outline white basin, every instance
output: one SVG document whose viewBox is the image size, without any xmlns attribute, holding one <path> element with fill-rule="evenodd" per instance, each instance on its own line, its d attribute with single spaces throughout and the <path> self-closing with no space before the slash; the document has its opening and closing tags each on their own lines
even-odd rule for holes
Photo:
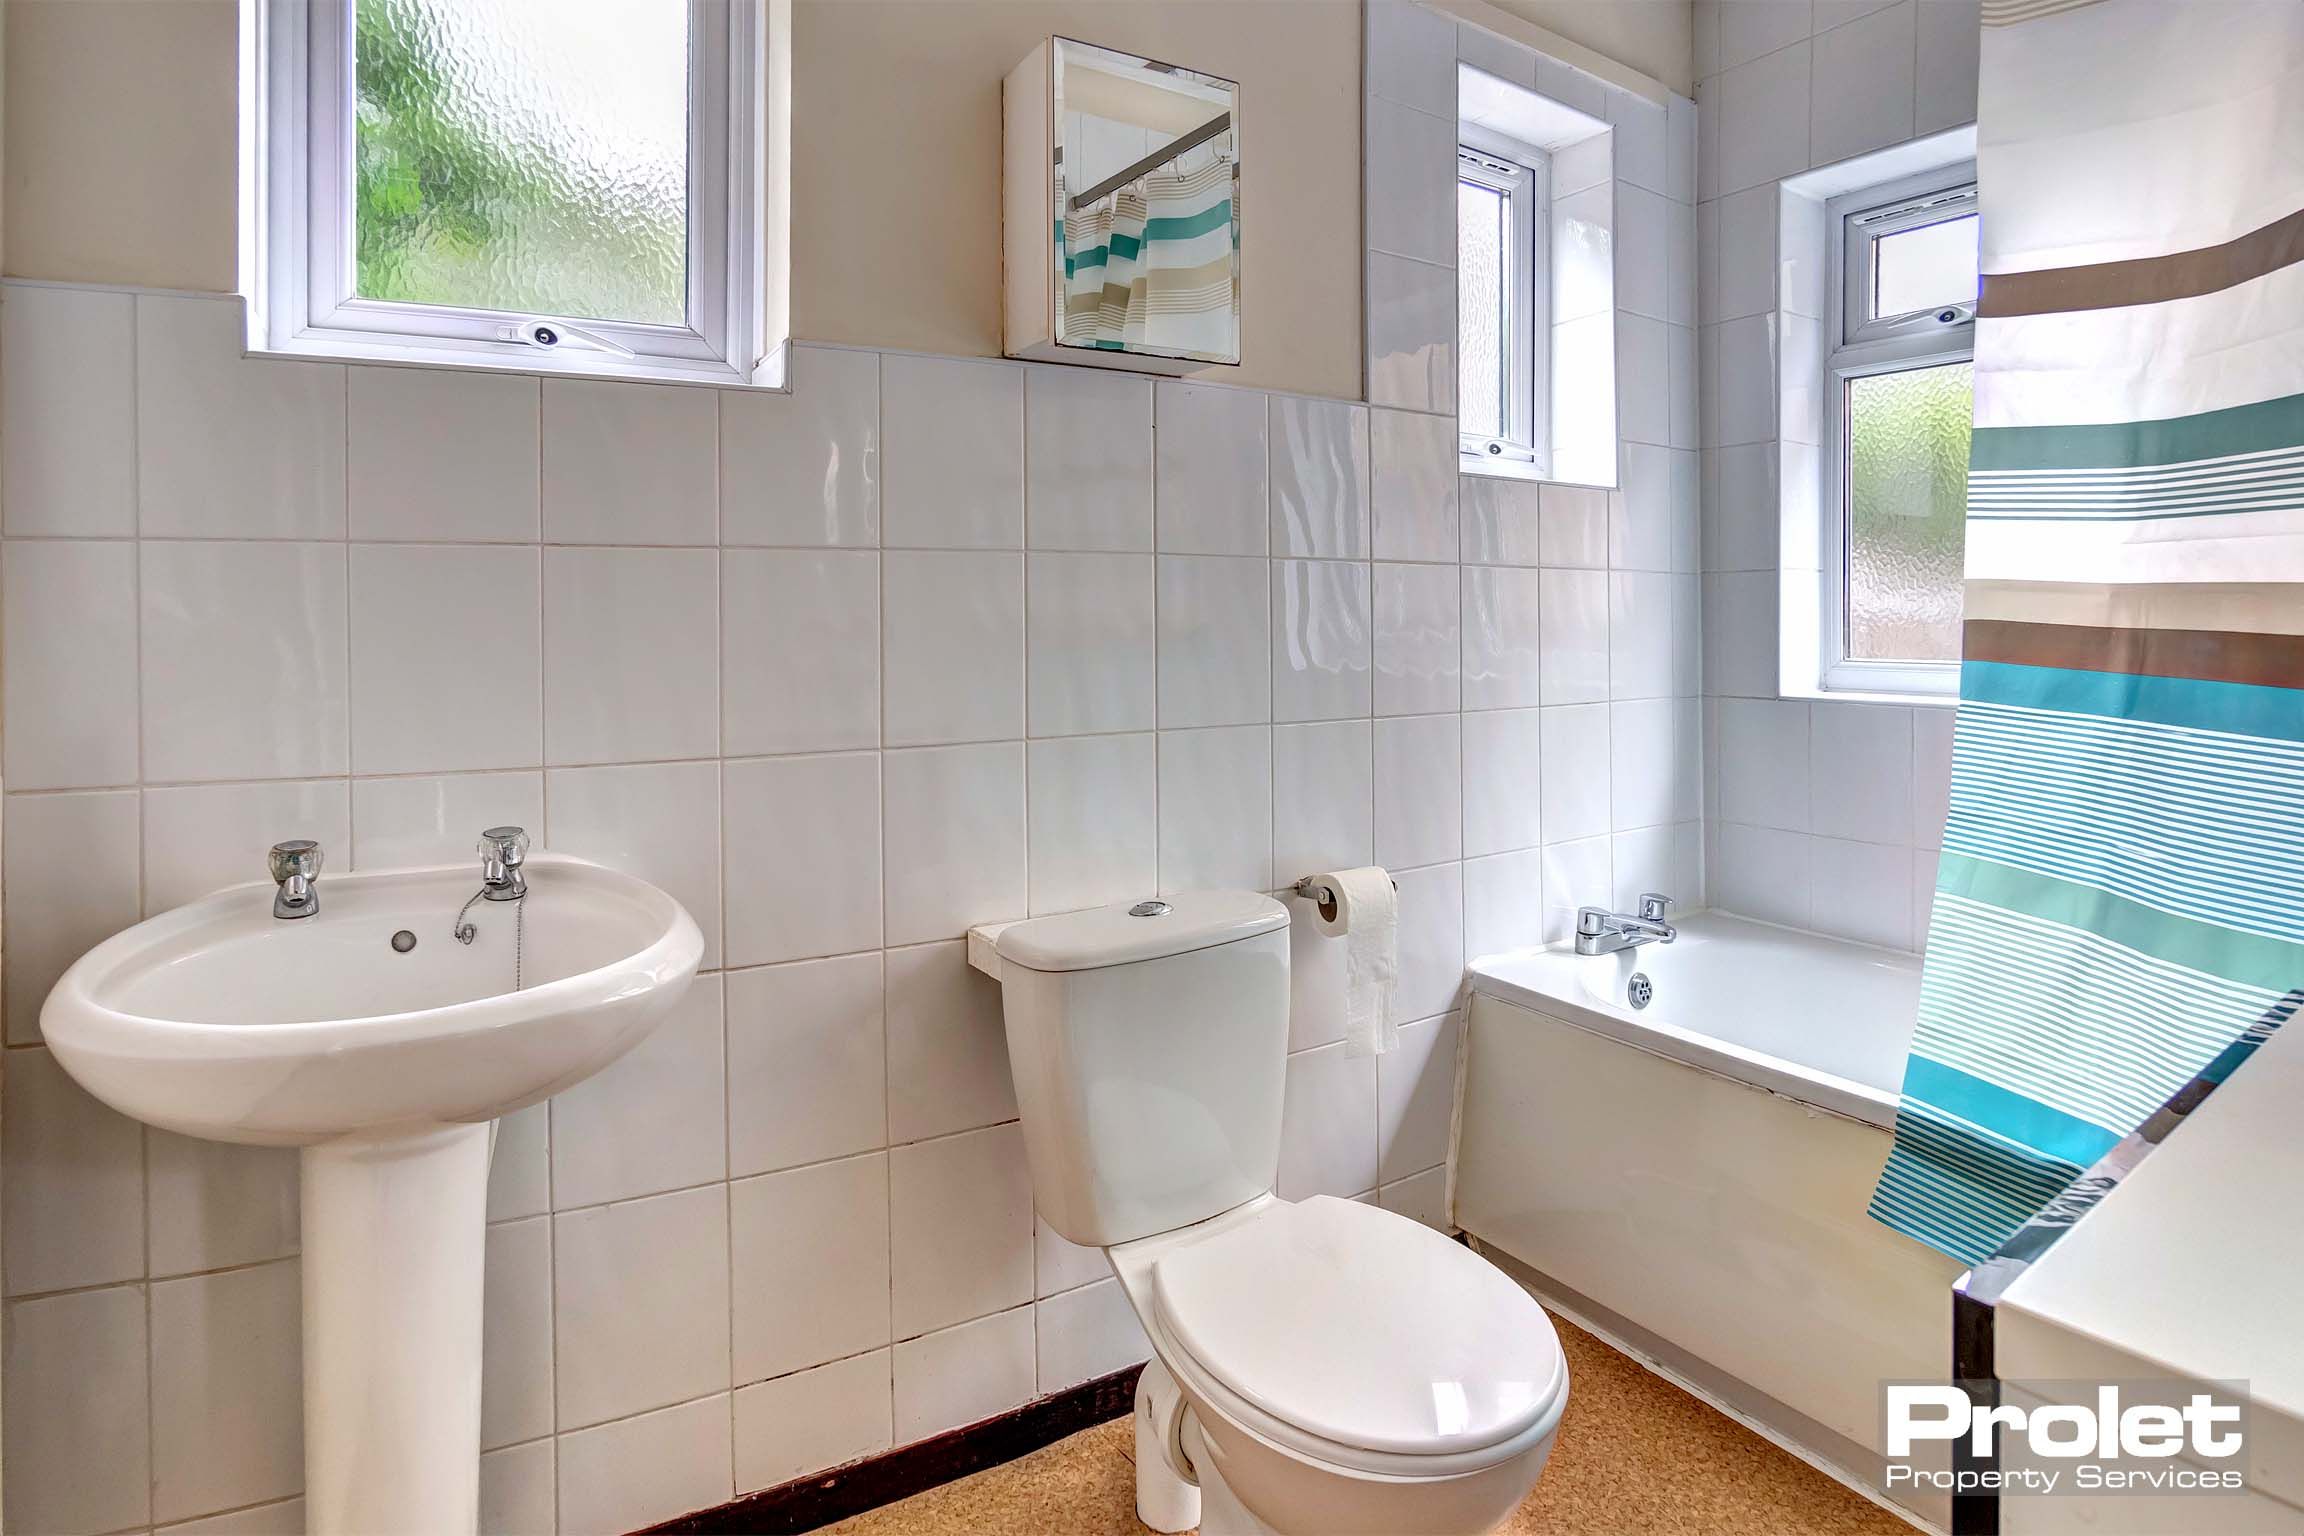
<svg viewBox="0 0 2304 1536">
<path fill-rule="evenodd" d="M 399 1126 L 483 1122 L 551 1095 L 595 1073 L 643 1038 L 684 993 L 701 957 L 701 934 L 680 904 L 648 882 L 582 861 L 537 853 L 525 863 L 524 989 L 513 992 L 514 906 L 483 901 L 471 909 L 477 938 L 468 947 L 451 936 L 459 906 L 479 887 L 475 865 L 324 876 L 319 911 L 308 919 L 275 919 L 271 881 L 227 889 L 134 926 L 93 949 L 64 974 L 43 1007 L 42 1030 L 57 1058 L 88 1091 L 130 1117 L 193 1137 L 296 1147 Z M 404 930 L 417 942 L 403 954 L 391 942 Z"/>
<path fill-rule="evenodd" d="M 454 938 L 459 910 L 481 885 L 478 865 L 324 876 L 316 914 L 275 918 L 271 881 L 231 888 L 139 924 L 89 951 L 59 981 L 42 1010 L 43 1033 L 56 1058 L 90 1092 L 130 1117 L 198 1138 L 301 1148 L 306 1528 L 316 1536 L 470 1536 L 477 1528 L 486 1193 L 494 1119 L 595 1074 L 643 1039 L 692 983 L 703 947 L 698 928 L 679 903 L 647 882 L 584 862 L 537 853 L 526 861 L 524 900 L 472 904 L 473 943 Z"/>
</svg>

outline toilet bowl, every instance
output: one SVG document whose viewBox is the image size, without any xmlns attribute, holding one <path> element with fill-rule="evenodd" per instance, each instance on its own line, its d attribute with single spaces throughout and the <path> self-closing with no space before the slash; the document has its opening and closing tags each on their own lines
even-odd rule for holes
<svg viewBox="0 0 2304 1536">
<path fill-rule="evenodd" d="M 970 953 L 1001 979 L 1009 1051 L 1039 1216 L 1071 1242 L 1104 1250 L 1156 1353 L 1137 1388 L 1138 1512 L 1153 1529 L 1235 1536 L 1470 1536 L 1499 1524 L 1535 1485 L 1556 1437 L 1569 1386 L 1557 1338 L 1537 1302 L 1484 1259 L 1423 1224 L 1370 1205 L 1323 1196 L 1292 1203 L 1275 1195 L 1288 1028 L 1288 911 L 1261 893 L 1209 891 L 1024 921 L 972 933 Z"/>
<path fill-rule="evenodd" d="M 1140 1420 L 1149 1414 L 1166 1474 L 1198 1484 L 1203 1536 L 1473 1536 L 1501 1522 L 1535 1486 L 1556 1437 L 1569 1383 L 1556 1336 L 1541 1306 L 1485 1260 L 1415 1221 L 1374 1207 L 1322 1196 L 1294 1205 L 1269 1196 L 1195 1227 L 1106 1250 L 1157 1354 L 1139 1388 Z M 1177 1500 L 1156 1490 L 1139 1508 L 1155 1528 L 1184 1529 L 1156 1518 Z"/>
</svg>

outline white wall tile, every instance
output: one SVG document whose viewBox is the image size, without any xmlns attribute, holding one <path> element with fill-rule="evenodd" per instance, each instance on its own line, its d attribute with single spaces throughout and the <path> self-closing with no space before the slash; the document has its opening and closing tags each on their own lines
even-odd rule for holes
<svg viewBox="0 0 2304 1536">
<path fill-rule="evenodd" d="M 790 1481 L 810 1471 L 851 1462 L 889 1448 L 892 1392 L 890 1356 L 885 1349 L 738 1390 L 734 1399 L 735 1486 L 744 1493 Z"/>
<path fill-rule="evenodd" d="M 1366 11 L 1367 89 L 1378 96 L 1434 114 L 1447 115 L 1455 112 L 1456 86 L 1457 26 L 1449 18 L 1406 0 L 1374 0 Z"/>
<path fill-rule="evenodd" d="M 13 1429 L 6 1442 L 5 1471 L 11 1528 L 37 1532 L 103 1532 L 141 1524 L 151 1516 L 151 1458 L 145 1298 L 143 1288 L 122 1286 L 11 1303 L 5 1308 L 4 1411 Z"/>
<path fill-rule="evenodd" d="M 1608 574 L 1602 571 L 1548 570 L 1541 573 L 1539 604 L 1539 691 L 1542 702 L 1551 705 L 1600 701 L 1608 697 L 1610 653 L 1610 591 Z"/>
<path fill-rule="evenodd" d="M 555 1426 L 552 1373 L 552 1255 L 550 1222 L 536 1217 L 490 1227 L 486 1235 L 483 1342 L 482 1447 L 494 1448 L 549 1435 Z"/>
<path fill-rule="evenodd" d="M 1549 567 L 1602 568 L 1608 564 L 1608 533 L 1609 493 L 1596 487 L 1546 483 L 1541 487 L 1540 564 Z"/>
<path fill-rule="evenodd" d="M 544 553 L 544 664 L 546 761 L 562 765 L 713 756 L 719 750 L 719 554 L 713 550 L 549 548 Z"/>
<path fill-rule="evenodd" d="M 1157 598 L 1159 724 L 1163 728 L 1259 723 L 1271 718 L 1272 700 L 1269 568 L 1265 561 L 1164 555 L 1158 559 Z"/>
<path fill-rule="evenodd" d="M 1516 852 L 1466 860 L 1463 866 L 1465 898 L 1465 951 L 1468 959 L 1520 950 L 1542 943 L 1544 919 L 1542 878 L 1544 857 L 1541 848 L 1530 848 Z"/>
<path fill-rule="evenodd" d="M 1542 818 L 1540 724 L 1544 712 L 1528 709 L 1466 715 L 1463 726 L 1464 774 L 1464 850 L 1467 858 L 1535 846 L 1544 840 Z"/>
<path fill-rule="evenodd" d="M 1917 848 L 1932 849 L 1942 846 L 1952 769 L 1956 709 L 1944 707 L 1923 707 L 1912 710 L 1914 743 L 1912 844 Z"/>
<path fill-rule="evenodd" d="M 1393 869 L 1418 867 L 1461 857 L 1461 718 L 1453 713 L 1377 720 L 1374 724 L 1374 791 L 1373 852 L 1376 863 Z"/>
<path fill-rule="evenodd" d="M 1689 903 L 1693 889 L 1683 857 L 1685 849 L 1679 826 L 1653 826 L 1617 833 L 1610 839 L 1614 886 L 1608 906 L 1615 911 L 1634 911 L 1645 894 L 1660 893 L 1676 902 Z"/>
<path fill-rule="evenodd" d="M 300 1240 L 299 1178 L 297 1153 L 288 1148 L 248 1146 L 176 1136 L 153 1128 L 147 1135 L 148 1263 L 153 1276 L 193 1273 L 292 1256 Z"/>
<path fill-rule="evenodd" d="M 1160 733 L 1158 751 L 1158 888 L 1162 894 L 1204 889 L 1270 889 L 1276 882 L 1272 861 L 1272 733 L 1262 725 Z"/>
<path fill-rule="evenodd" d="M 155 1527 L 155 1536 L 298 1536 L 306 1529 L 305 1506 L 301 1498 L 274 1501 L 208 1517 Z M 493 1531 L 499 1527 L 484 1526 Z"/>
<path fill-rule="evenodd" d="M 141 547 L 141 694 L 144 775 L 154 781 L 284 777 L 345 772 L 348 765 L 346 554 L 339 544 L 167 543 L 146 541 Z"/>
<path fill-rule="evenodd" d="M 717 966 L 722 950 L 720 767 L 709 761 L 553 770 L 546 777 L 550 801 L 544 843 L 555 851 L 592 859 L 656 883 L 684 905 L 704 935 L 703 965 Z M 474 834 L 490 822 L 474 823 Z"/>
<path fill-rule="evenodd" d="M 1692 767 L 1699 749 L 1694 741 L 1694 700 L 1653 699 L 1614 704 L 1610 708 L 1611 789 L 1611 828 L 1618 832 L 1671 824 L 1697 815 Z"/>
<path fill-rule="evenodd" d="M 897 1143 L 929 1139 L 1015 1119 L 1017 1107 L 1007 1051 L 1001 985 L 968 965 L 965 942 L 956 940 L 888 951 L 885 961 L 886 993 L 888 1136 Z"/>
<path fill-rule="evenodd" d="M 1272 563 L 1272 651 L 1274 719 L 1290 721 L 1366 716 L 1372 708 L 1372 602 L 1370 566 L 1360 561 L 1286 560 Z"/>
<path fill-rule="evenodd" d="M 1777 453 L 1771 444 L 1751 444 L 1705 451 L 1707 470 L 1704 493 L 1705 569 L 1721 571 L 1775 571 L 1780 556 L 1777 539 Z"/>
<path fill-rule="evenodd" d="M 559 1437 L 556 1448 L 559 1530 L 566 1536 L 618 1536 L 685 1512 L 725 1502 L 731 1497 L 731 1396 L 724 1392 L 692 1402 Z"/>
<path fill-rule="evenodd" d="M 1543 930 L 1537 942 L 1556 945 L 1574 934 L 1576 910 L 1581 906 L 1607 903 L 1612 900 L 1612 839 L 1604 835 L 1546 844 L 1542 851 Z"/>
<path fill-rule="evenodd" d="M 1047 1395 L 1142 1362 L 1153 1354 L 1149 1340 L 1117 1279 L 1107 1279 L 1036 1303 L 1037 1367 L 1039 1390 Z"/>
<path fill-rule="evenodd" d="M 558 1214 L 554 1219 L 555 1391 L 559 1423 L 567 1430 L 723 1391 L 730 1380 L 728 1204 L 725 1189 L 709 1187 Z"/>
<path fill-rule="evenodd" d="M 1086 369 L 1042 368 L 1026 372 L 1026 495 L 1028 544 L 1035 550 L 1146 551 L 1152 550 L 1152 384 L 1145 378 Z"/>
<path fill-rule="evenodd" d="M 346 370 L 341 365 L 245 357 L 242 307 L 237 301 L 143 295 L 137 304 L 137 457 L 141 535 L 152 537 L 329 539 L 345 534 Z"/>
<path fill-rule="evenodd" d="M 722 622 L 723 751 L 732 756 L 874 747 L 880 738 L 881 556 L 867 550 L 728 550 L 721 555 Z"/>
<path fill-rule="evenodd" d="M 1453 418 L 1390 410 L 1371 411 L 1371 551 L 1377 559 L 1411 561 L 1455 561 L 1458 549 L 1457 462 L 1460 452 Z"/>
<path fill-rule="evenodd" d="M 1777 693 L 1777 575 L 1772 572 L 1706 574 L 1702 584 L 1702 655 L 1706 690 L 1711 693 L 1771 698 Z"/>
<path fill-rule="evenodd" d="M 1020 1126 L 1009 1124 L 894 1149 L 890 1157 L 893 1258 L 892 1301 L 895 1336 L 910 1337 L 1020 1304 L 1031 1298 L 1033 1282 L 1033 1201 Z"/>
<path fill-rule="evenodd" d="M 1041 1219 L 1036 1218 L 1034 1244 L 1035 1295 L 1043 1298 L 1086 1285 L 1112 1273 L 1102 1250 L 1072 1243 Z"/>
<path fill-rule="evenodd" d="M 1357 404 L 1277 394 L 1269 398 L 1271 551 L 1274 556 L 1362 559 L 1368 554 L 1370 475 L 1369 419 L 1367 410 Z"/>
<path fill-rule="evenodd" d="M 496 1536 L 547 1536 L 558 1529 L 555 1442 L 545 1439 L 483 1453 L 479 1461 L 479 1528 Z M 289 1533 L 302 1528 L 301 1500 L 291 1506 L 297 1511 L 296 1523 L 288 1527 Z"/>
<path fill-rule="evenodd" d="M 1367 864 L 1372 858 L 1372 734 L 1367 720 L 1273 727 L 1273 817 L 1275 884 L 1287 884 L 1307 874 Z"/>
<path fill-rule="evenodd" d="M 1718 57 L 1713 69 L 1728 69 L 1777 50 L 1808 36 L 1812 27 L 1812 0 L 1720 0 L 1718 7 Z"/>
<path fill-rule="evenodd" d="M 1797 831 L 1809 830 L 1811 777 L 1809 723 L 1810 706 L 1802 702 L 1722 698 L 1718 705 L 1720 798 L 1718 812 L 1725 821 Z"/>
<path fill-rule="evenodd" d="M 5 779 L 11 790 L 124 784 L 136 781 L 139 761 L 137 562 L 135 546 L 124 542 L 13 540 L 0 555 L 0 620 L 4 620 L 5 688 Z"/>
<path fill-rule="evenodd" d="M 1900 950 L 1914 947 L 1913 905 L 1914 855 L 1910 848 L 1815 836 L 1810 841 L 1813 910 L 1811 920 L 1819 930 L 1857 941 Z"/>
<path fill-rule="evenodd" d="M 885 852 L 882 872 L 888 944 L 958 937 L 975 923 L 1014 920 L 1026 910 L 1024 750 L 1017 742 L 890 752 L 883 755 Z"/>
<path fill-rule="evenodd" d="M 1616 275 L 1615 298 L 1620 311 L 1661 321 L 1668 318 L 1669 264 L 1667 202 L 1659 193 L 1644 189 L 1621 176 L 1616 187 L 1615 225 Z M 1650 107 L 1659 123 L 1659 145 L 1661 113 Z"/>
<path fill-rule="evenodd" d="M 1034 915 L 1075 910 L 1115 901 L 1140 899 L 1157 887 L 1157 751 L 1154 735 L 1146 734 L 1068 738 L 1031 742 L 1027 752 L 1028 792 L 1029 911 Z"/>
<path fill-rule="evenodd" d="M 0 468 L 0 496 L 8 535 L 119 537 L 136 533 L 135 443 L 134 297 L 120 293 L 12 284 L 0 305 L 0 433 L 8 447 Z"/>
<path fill-rule="evenodd" d="M 1459 478 L 1462 559 L 1469 564 L 1534 566 L 1540 562 L 1541 487 L 1535 482 L 1506 477 L 1462 474 Z"/>
<path fill-rule="evenodd" d="M 1024 371 L 1014 366 L 953 359 L 890 355 L 883 358 L 881 383 L 884 444 L 883 543 L 891 547 L 1013 549 L 1022 544 L 1024 488 Z"/>
<path fill-rule="evenodd" d="M 717 396 L 709 390 L 581 379 L 546 379 L 542 391 L 542 500 L 545 537 L 557 544 L 710 545 L 718 541 Z"/>
<path fill-rule="evenodd" d="M 1810 156 L 1812 163 L 1827 164 L 1906 140 L 1914 136 L 1915 0 L 1900 2 L 1818 34 L 1813 42 Z"/>
<path fill-rule="evenodd" d="M 1285 1200 L 1300 1200 L 1321 1193 L 1348 1197 L 1376 1184 L 1378 1167 L 1376 1057 L 1348 1057 L 1341 1042 L 1293 1054 L 1287 1062 L 1277 1193 Z"/>
<path fill-rule="evenodd" d="M 350 844 L 348 781 L 309 780 L 149 789 L 143 795 L 144 913 L 152 916 L 225 887 L 264 877 L 267 849 L 276 841 L 309 837 L 321 843 L 323 854 L 341 861 Z"/>
<path fill-rule="evenodd" d="M 877 1149 L 887 1143 L 887 1063 L 882 959 L 867 953 L 735 972 L 727 977 L 730 1173 L 738 1178 Z"/>
<path fill-rule="evenodd" d="M 541 568 L 537 549 L 365 543 L 350 547 L 352 763 L 358 773 L 399 773 L 520 767 L 538 764 L 542 750 Z"/>
<path fill-rule="evenodd" d="M 1453 168 L 1457 137 L 1454 118 L 1416 110 L 1379 98 L 1367 99 L 1363 116 L 1366 201 L 1364 223 L 1367 248 L 1453 268 L 1455 261 Z"/>
<path fill-rule="evenodd" d="M 1463 894 L 1460 865 L 1450 862 L 1417 870 L 1394 872 L 1400 896 L 1400 967 L 1392 1012 L 1393 1022 L 1402 1024 L 1435 1015 L 1454 1007 L 1464 979 Z"/>
<path fill-rule="evenodd" d="M 85 1287 L 141 1277 L 145 1268 L 144 1237 L 143 1127 L 101 1104 L 79 1087 L 45 1049 L 12 1053 L 0 1091 L 0 1166 L 5 1166 L 4 1217 L 5 1289 L 11 1295 Z"/>
<path fill-rule="evenodd" d="M 730 965 L 750 965 L 875 948 L 882 942 L 880 760 L 873 753 L 732 761 L 722 767 L 726 951 Z"/>
<path fill-rule="evenodd" d="M 1456 411 L 1457 377 L 1456 324 L 1457 277 L 1454 269 L 1371 250 L 1367 258 L 1367 388 L 1372 405 L 1444 413 Z"/>
<path fill-rule="evenodd" d="M 1671 418 L 1672 393 L 1667 328 L 1663 322 L 1627 312 L 1617 315 L 1618 394 L 1620 434 L 1625 441 L 1667 445 L 1672 441 Z"/>
<path fill-rule="evenodd" d="M 1027 638 L 1028 730 L 1034 737 L 1151 729 L 1155 722 L 1154 557 L 1148 554 L 1034 554 L 1027 561 Z"/>
<path fill-rule="evenodd" d="M 791 349 L 791 393 L 731 389 L 720 393 L 720 486 L 723 541 L 729 545 L 870 546 L 880 542 L 881 462 L 880 357 L 878 353 L 802 346 Z"/>
<path fill-rule="evenodd" d="M 1374 708 L 1380 716 L 1456 710 L 1462 708 L 1461 580 L 1454 565 L 1379 564 L 1374 565 Z"/>
<path fill-rule="evenodd" d="M 140 798 L 133 790 L 98 794 L 8 795 L 5 801 L 5 833 L 0 838 L 6 888 L 20 894 L 8 907 L 5 934 L 6 1041 L 17 1045 L 39 1039 L 38 1016 L 48 991 L 73 960 L 102 939 L 135 922 L 140 915 L 141 835 Z M 23 901 L 22 893 L 40 891 L 37 901 Z M 0 1155 L 0 1168 L 12 1161 Z M 10 1255 L 24 1251 L 9 1245 Z"/>
<path fill-rule="evenodd" d="M 535 377 L 468 370 L 356 367 L 348 370 L 347 497 L 351 538 L 374 540 L 530 542 L 539 538 L 540 388 Z"/>
<path fill-rule="evenodd" d="M 298 1265 L 287 1261 L 154 1284 L 150 1288 L 152 1512 L 155 1521 L 167 1521 L 293 1495 L 302 1483 L 301 1350 Z"/>
<path fill-rule="evenodd" d="M 1164 554 L 1263 556 L 1268 548 L 1268 430 L 1266 396 L 1257 392 L 1164 379 L 1155 386 L 1157 548 Z"/>
<path fill-rule="evenodd" d="M 544 1213 L 549 1210 L 549 1105 L 542 1102 L 499 1119 L 490 1163 L 487 1218 L 492 1223 Z"/>
<path fill-rule="evenodd" d="M 1713 82 L 1707 105 L 1716 104 L 1720 119 L 1718 184 L 1720 193 L 1731 193 L 1803 170 L 1808 164 L 1810 44 L 1803 41 L 1725 70 Z M 1749 3 L 1770 3 L 1766 0 L 1745 0 Z"/>
<path fill-rule="evenodd" d="M 1808 927 L 1812 914 L 1811 838 L 1799 833 L 1723 821 L 1718 828 L 1719 856 L 1707 869 L 1711 905 L 1724 910 L 1793 927 Z"/>
<path fill-rule="evenodd" d="M 698 977 L 670 1015 L 624 1057 L 551 1099 L 552 1200 L 560 1210 L 674 1190 L 727 1178 L 727 1081 L 721 979 L 717 974 Z"/>
<path fill-rule="evenodd" d="M 1976 119 L 1981 22 L 1978 0 L 1928 0 L 1918 6 L 1917 24 L 1915 133 L 1928 134 Z"/>
<path fill-rule="evenodd" d="M 1547 841 L 1576 839 L 1609 832 L 1611 770 L 1608 708 L 1599 704 L 1547 708 L 1542 711 L 1540 750 L 1542 781 L 1542 822 Z"/>
<path fill-rule="evenodd" d="M 894 1440 L 906 1444 L 1001 1414 L 1035 1397 L 1035 1315 L 1029 1307 L 1018 1308 L 896 1344 L 893 1352 Z"/>
<path fill-rule="evenodd" d="M 884 741 L 892 746 L 1016 738 L 1023 734 L 1025 681 L 1024 561 L 1019 555 L 964 552 L 892 552 L 883 556 L 884 602 Z"/>
<path fill-rule="evenodd" d="M 1615 175 L 1626 185 L 1661 195 L 1668 193 L 1670 179 L 1666 109 L 1632 92 L 1611 88 L 1608 100 L 1610 121 L 1614 130 L 1612 146 Z"/>
<path fill-rule="evenodd" d="M 1666 574 L 1642 571 L 1619 571 L 1610 573 L 1610 697 L 1619 699 L 1667 696 L 1674 692 L 1673 661 L 1673 578 Z"/>
<path fill-rule="evenodd" d="M 889 1192 L 886 1154 L 878 1153 L 736 1181 L 729 1189 L 733 1299 L 734 1380 L 745 1384 L 880 1347 L 889 1341 Z"/>
<path fill-rule="evenodd" d="M 1911 710 L 1903 707 L 1820 702 L 1811 706 L 1810 737 L 1811 831 L 1823 836 L 1905 844 L 1914 823 L 1914 741 Z"/>
<path fill-rule="evenodd" d="M 1460 1027 L 1456 1016 L 1451 1014 L 1402 1026 L 1395 1049 L 1377 1058 L 1381 1176 L 1387 1183 L 1439 1165 L 1447 1159 Z"/>
<path fill-rule="evenodd" d="M 1527 569 L 1467 567 L 1462 570 L 1463 708 L 1472 711 L 1535 706 L 1539 701 L 1542 667 L 1541 630 L 1541 572 Z"/>
<path fill-rule="evenodd" d="M 1466 21 L 1457 27 L 1457 55 L 1460 62 L 1470 64 L 1484 72 L 1532 91 L 1535 87 L 1536 57 L 1531 50 Z"/>
<path fill-rule="evenodd" d="M 375 869 L 463 862 L 472 856 L 479 831 L 493 826 L 515 825 L 527 828 L 536 842 L 550 846 L 545 830 L 543 773 L 531 771 L 356 779 L 352 787 L 352 868 Z"/>
<path fill-rule="evenodd" d="M 1378 1200 L 1381 1207 L 1446 1233 L 1456 1230 L 1448 1221 L 1446 1208 L 1447 1174 L 1446 1168 L 1435 1168 L 1380 1188 Z"/>
</svg>

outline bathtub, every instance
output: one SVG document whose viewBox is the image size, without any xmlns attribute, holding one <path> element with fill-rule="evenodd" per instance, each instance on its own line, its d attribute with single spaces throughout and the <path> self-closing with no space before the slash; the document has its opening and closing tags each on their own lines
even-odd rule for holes
<svg viewBox="0 0 2304 1536">
<path fill-rule="evenodd" d="M 1882 1490 L 1881 1382 L 1949 1374 L 1951 1285 L 1962 1266 L 1870 1220 L 1865 1207 L 1884 1158 L 1918 997 L 1918 958 L 1716 914 L 1683 920 L 1676 943 L 1586 958 L 1565 947 L 1483 959 L 1471 965 L 1471 1003 L 1459 1078 L 1450 1192 L 1454 1218 L 1477 1244 L 1546 1300 L 1826 1470 L 1877 1496 Z M 1940 1506 L 1912 1511 L 1940 1524 Z"/>
</svg>

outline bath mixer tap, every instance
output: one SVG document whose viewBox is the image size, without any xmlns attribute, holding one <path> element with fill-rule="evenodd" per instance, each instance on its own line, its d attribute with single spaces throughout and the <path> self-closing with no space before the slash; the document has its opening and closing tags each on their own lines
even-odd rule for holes
<svg viewBox="0 0 2304 1536">
<path fill-rule="evenodd" d="M 273 908 L 274 918 L 286 920 L 309 917 L 319 910 L 317 880 L 323 864 L 323 854 L 318 842 L 308 839 L 295 839 L 275 843 L 269 853 L 270 872 L 278 887 Z"/>
<path fill-rule="evenodd" d="M 1654 943 L 1672 943 L 1677 937 L 1676 929 L 1665 920 L 1671 898 L 1654 892 L 1640 895 L 1637 914 L 1618 914 L 1591 905 L 1578 909 L 1574 952 L 1583 956 L 1603 955 Z"/>
</svg>

